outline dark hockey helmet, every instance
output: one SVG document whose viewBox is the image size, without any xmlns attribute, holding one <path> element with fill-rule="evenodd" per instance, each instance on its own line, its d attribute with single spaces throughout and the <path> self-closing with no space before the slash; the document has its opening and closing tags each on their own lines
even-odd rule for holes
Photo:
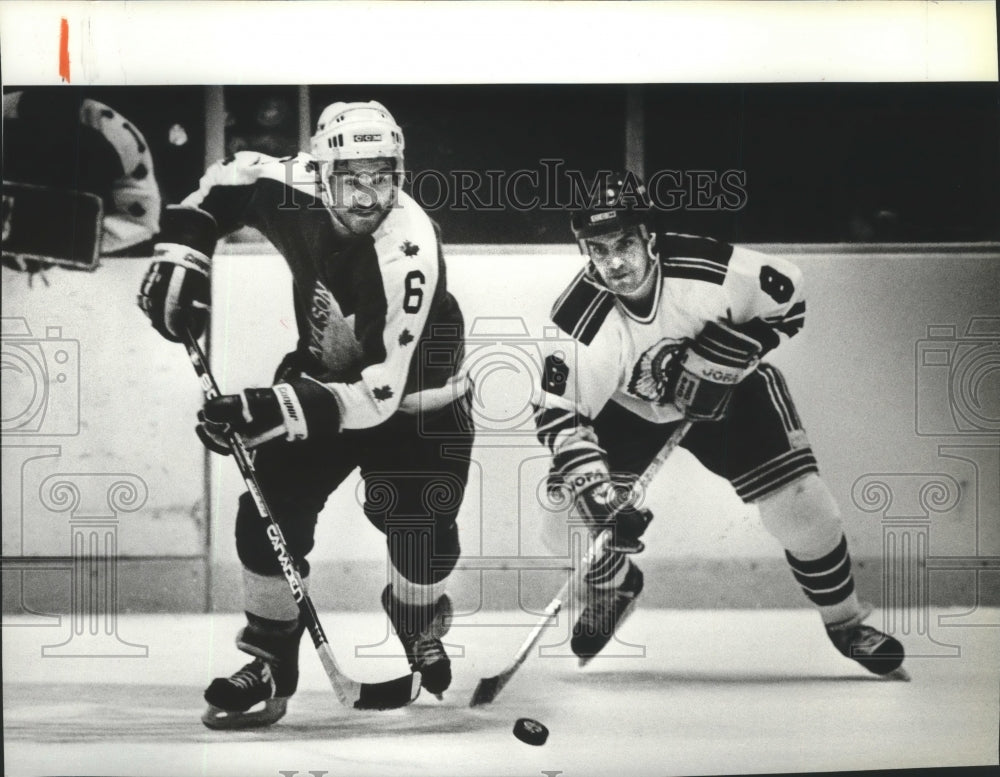
<svg viewBox="0 0 1000 777">
<path fill-rule="evenodd" d="M 628 171 L 620 173 L 603 174 L 598 177 L 597 181 L 601 186 L 586 208 L 573 211 L 571 215 L 571 228 L 575 238 L 582 248 L 582 241 L 592 237 L 619 232 L 635 226 L 644 226 L 651 206 L 650 200 L 642 178 Z"/>
</svg>

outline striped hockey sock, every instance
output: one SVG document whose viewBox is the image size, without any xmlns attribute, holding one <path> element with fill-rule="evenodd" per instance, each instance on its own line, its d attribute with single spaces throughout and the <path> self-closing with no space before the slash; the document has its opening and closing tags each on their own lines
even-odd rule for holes
<svg viewBox="0 0 1000 777">
<path fill-rule="evenodd" d="M 594 563 L 584 576 L 584 583 L 591 588 L 608 588 L 617 587 L 624 579 L 628 569 L 626 554 L 611 551 L 606 553 Z"/>
<path fill-rule="evenodd" d="M 798 558 L 786 550 L 785 554 L 793 574 L 807 597 L 817 606 L 824 622 L 828 624 L 845 620 L 858 614 L 861 609 L 855 591 L 855 585 L 845 536 L 841 535 L 840 541 L 832 551 L 817 559 L 806 560 Z"/>
</svg>

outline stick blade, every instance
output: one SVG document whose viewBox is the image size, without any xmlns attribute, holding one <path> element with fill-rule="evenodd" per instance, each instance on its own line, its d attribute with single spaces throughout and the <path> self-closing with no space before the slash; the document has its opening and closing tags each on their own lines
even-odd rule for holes
<svg viewBox="0 0 1000 777">
<path fill-rule="evenodd" d="M 475 689 L 469 706 L 474 707 L 492 703 L 506 683 L 509 675 L 502 674 L 496 676 L 480 679 Z"/>
<path fill-rule="evenodd" d="M 378 683 L 361 683 L 356 700 L 354 701 L 353 708 L 361 710 L 381 710 L 401 708 L 410 704 L 419 696 L 422 676 L 418 671 L 392 680 Z"/>
</svg>

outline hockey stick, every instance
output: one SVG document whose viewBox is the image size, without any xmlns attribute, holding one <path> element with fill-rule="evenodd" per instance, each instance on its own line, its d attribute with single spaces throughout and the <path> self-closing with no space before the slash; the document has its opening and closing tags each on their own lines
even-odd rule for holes
<svg viewBox="0 0 1000 777">
<path fill-rule="evenodd" d="M 244 441 L 235 432 L 228 432 L 226 438 L 247 488 L 253 499 L 261 517 L 268 522 L 266 532 L 307 629 L 338 700 L 345 706 L 360 709 L 391 709 L 406 706 L 416 699 L 420 692 L 421 676 L 418 672 L 380 683 L 361 683 L 347 676 L 338 665 L 318 617 L 317 612 L 287 547 L 286 540 L 265 499 Z M 190 332 L 185 331 L 185 346 L 200 381 L 205 398 L 212 399 L 222 395 L 198 340 Z"/>
<path fill-rule="evenodd" d="M 473 707 L 491 703 L 514 675 L 539 640 L 544 629 L 550 625 L 562 609 L 574 578 L 582 579 L 586 569 L 602 555 L 612 535 L 611 529 L 605 529 L 593 541 L 576 575 L 570 575 L 559 591 L 546 607 L 542 617 L 532 629 L 506 668 L 497 675 L 480 679 L 474 691 L 470 704 Z M 634 484 L 632 489 L 645 489 L 674 450 L 690 429 L 693 421 L 685 420 L 674 431 L 657 454 Z"/>
</svg>

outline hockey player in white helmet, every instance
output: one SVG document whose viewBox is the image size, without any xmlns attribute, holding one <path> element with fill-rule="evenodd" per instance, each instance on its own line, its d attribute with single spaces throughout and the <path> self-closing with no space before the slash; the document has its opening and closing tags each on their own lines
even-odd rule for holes
<svg viewBox="0 0 1000 777">
<path fill-rule="evenodd" d="M 165 213 L 156 259 L 143 282 L 138 302 L 157 330 L 169 340 L 180 340 L 185 326 L 200 335 L 209 310 L 208 279 L 216 239 L 245 224 L 258 228 L 283 255 L 290 269 L 300 342 L 278 367 L 273 386 L 257 387 L 206 402 L 196 431 L 209 450 L 228 454 L 222 431 L 231 427 L 254 449 L 256 472 L 303 577 L 307 579 L 317 517 L 328 496 L 357 468 L 365 482 L 364 515 L 386 535 L 390 564 L 381 602 L 424 689 L 439 696 L 451 683 L 450 661 L 440 640 L 450 625 L 451 603 L 444 589 L 460 553 L 456 518 L 467 480 L 473 435 L 465 379 L 458 371 L 464 346 L 462 313 L 447 289 L 438 227 L 400 187 L 404 161 L 404 134 L 387 109 L 377 102 L 337 102 L 322 111 L 310 153 L 279 160 L 246 150 L 209 168 L 195 193 Z M 209 706 L 202 721 L 212 729 L 270 725 L 282 716 L 298 682 L 298 645 L 304 628 L 250 494 L 241 496 L 236 521 L 237 552 L 242 563 L 247 621 L 236 644 L 255 658 L 231 677 L 215 679 L 204 694 Z M 335 589 L 348 580 L 312 582 Z M 456 497 L 443 503 L 434 496 L 443 491 Z M 262 713 L 250 708 L 265 701 Z"/>
<path fill-rule="evenodd" d="M 905 677 L 901 642 L 863 623 L 871 609 L 858 601 L 847 542 L 837 506 L 825 483 L 781 372 L 760 359 L 802 328 L 805 310 L 800 269 L 784 259 L 702 237 L 675 234 L 659 229 L 641 180 L 629 172 L 605 177 L 592 204 L 572 214 L 571 228 L 587 263 L 556 302 L 551 313 L 553 323 L 577 341 L 577 349 L 548 354 L 535 418 L 539 440 L 552 451 L 551 480 L 595 534 L 606 527 L 615 531 L 612 547 L 586 571 L 581 613 L 572 630 L 571 648 L 585 664 L 602 650 L 635 605 L 645 580 L 633 556 L 643 548 L 640 538 L 653 517 L 648 508 L 629 504 L 614 514 L 618 487 L 634 483 L 683 419 L 695 422 L 681 443 L 709 470 L 727 480 L 743 502 L 757 504 L 764 527 L 782 544 L 792 574 L 816 608 L 835 648 L 874 674 Z"/>
<path fill-rule="evenodd" d="M 314 158 L 320 163 L 319 180 L 323 202 L 329 208 L 340 233 L 358 235 L 370 234 L 389 210 L 397 204 L 397 195 L 404 171 L 403 160 L 404 141 L 402 132 L 386 109 L 379 103 L 373 101 L 368 103 L 334 103 L 323 111 L 317 123 L 317 131 L 310 142 Z"/>
</svg>

